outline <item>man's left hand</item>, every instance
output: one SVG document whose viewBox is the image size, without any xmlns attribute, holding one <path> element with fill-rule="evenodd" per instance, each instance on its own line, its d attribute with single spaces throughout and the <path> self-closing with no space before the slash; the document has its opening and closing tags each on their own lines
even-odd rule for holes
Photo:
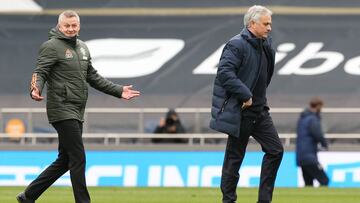
<svg viewBox="0 0 360 203">
<path fill-rule="evenodd" d="M 127 85 L 129 86 L 123 86 L 123 89 L 121 97 L 127 100 L 129 100 L 135 97 L 140 96 L 140 91 L 134 90 L 132 88 L 133 86 L 131 85 Z"/>
</svg>

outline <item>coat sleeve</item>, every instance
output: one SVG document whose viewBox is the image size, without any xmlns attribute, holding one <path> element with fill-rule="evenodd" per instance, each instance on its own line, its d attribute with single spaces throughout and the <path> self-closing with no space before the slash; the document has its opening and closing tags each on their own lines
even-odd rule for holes
<svg viewBox="0 0 360 203">
<path fill-rule="evenodd" d="M 116 84 L 115 84 L 112 82 L 103 77 L 99 74 L 98 73 L 92 65 L 91 62 L 91 58 L 90 60 L 87 72 L 87 81 L 90 85 L 92 87 L 100 91 L 113 96 L 116 97 L 121 98 L 122 93 L 123 89 L 123 86 Z"/>
<path fill-rule="evenodd" d="M 327 142 L 324 136 L 324 134 L 322 130 L 320 120 L 314 117 L 310 121 L 310 130 L 311 134 L 317 142 L 321 144 L 323 146 L 321 147 L 327 148 L 328 146 Z"/>
<path fill-rule="evenodd" d="M 241 101 L 244 102 L 248 100 L 253 96 L 249 88 L 238 78 L 237 73 L 242 63 L 242 59 L 241 54 L 230 42 L 224 48 L 223 52 L 221 56 L 217 73 L 218 78 L 221 84 L 227 92 L 236 97 Z"/>
<path fill-rule="evenodd" d="M 31 83 L 30 88 L 30 96 L 32 91 L 36 86 L 39 90 L 41 95 L 41 93 L 53 66 L 57 61 L 58 59 L 56 50 L 49 41 L 42 44 L 39 50 L 39 52 L 37 60 L 37 64 L 35 70 L 33 71 Z"/>
</svg>

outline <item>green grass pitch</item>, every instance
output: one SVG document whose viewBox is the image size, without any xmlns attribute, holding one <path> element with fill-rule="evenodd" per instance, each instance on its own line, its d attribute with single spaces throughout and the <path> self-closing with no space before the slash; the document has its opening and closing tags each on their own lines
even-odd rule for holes
<svg viewBox="0 0 360 203">
<path fill-rule="evenodd" d="M 89 187 L 89 191 L 92 199 L 92 203 L 221 203 L 221 196 L 220 189 L 216 188 L 137 188 L 103 187 Z M 360 188 L 352 188 L 348 189 L 342 188 L 276 188 L 274 192 L 273 203 L 360 203 Z M 38 199 L 37 203 L 73 203 L 74 201 L 71 187 L 51 187 Z M 25 188 L 23 187 L 0 187 L 0 203 L 16 203 L 15 196 Z M 257 199 L 257 188 L 238 188 L 238 203 L 256 203 Z"/>
</svg>

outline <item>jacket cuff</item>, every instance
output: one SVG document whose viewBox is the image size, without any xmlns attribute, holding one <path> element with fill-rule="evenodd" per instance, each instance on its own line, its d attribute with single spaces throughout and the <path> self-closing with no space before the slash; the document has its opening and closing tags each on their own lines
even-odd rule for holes
<svg viewBox="0 0 360 203">
<path fill-rule="evenodd" d="M 119 85 L 119 89 L 120 95 L 119 93 L 119 98 L 122 98 L 123 88 L 123 86 L 121 85 Z"/>
</svg>

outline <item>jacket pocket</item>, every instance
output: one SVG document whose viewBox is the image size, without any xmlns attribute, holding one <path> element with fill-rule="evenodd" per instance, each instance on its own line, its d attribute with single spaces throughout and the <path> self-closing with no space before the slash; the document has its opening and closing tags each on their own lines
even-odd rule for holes
<svg viewBox="0 0 360 203">
<path fill-rule="evenodd" d="M 64 86 L 65 101 L 72 103 L 80 104 L 84 102 L 84 92 L 81 91 L 83 90 L 73 88 L 72 89 L 68 83 L 65 83 Z"/>
<path fill-rule="evenodd" d="M 238 137 L 240 132 L 241 114 L 240 106 L 236 98 L 234 97 L 230 97 L 224 101 L 221 108 L 212 125 L 214 130 L 215 129 L 220 132 L 233 136 Z"/>
<path fill-rule="evenodd" d="M 219 114 L 224 112 L 226 106 L 229 100 L 230 99 L 225 99 L 222 105 L 221 106 L 219 113 Z"/>
</svg>

